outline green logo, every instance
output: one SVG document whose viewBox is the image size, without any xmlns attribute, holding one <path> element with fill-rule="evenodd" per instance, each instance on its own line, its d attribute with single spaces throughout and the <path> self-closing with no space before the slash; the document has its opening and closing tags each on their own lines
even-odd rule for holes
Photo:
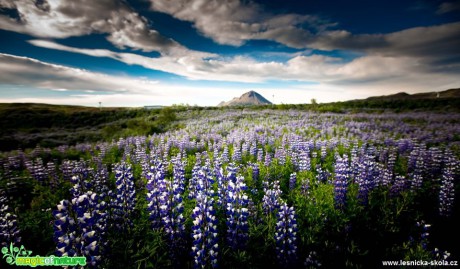
<svg viewBox="0 0 460 269">
<path fill-rule="evenodd" d="M 60 257 L 55 257 L 54 255 L 48 256 L 41 256 L 37 255 L 31 257 L 32 251 L 27 251 L 22 245 L 20 248 L 16 247 L 11 243 L 9 248 L 4 246 L 1 251 L 5 260 L 6 257 L 6 262 L 11 265 L 22 266 L 29 266 L 33 267 L 40 266 L 75 266 L 79 265 L 82 266 L 86 265 L 86 257 L 79 257 L 81 256 L 73 257 L 66 257 L 68 256 Z"/>
</svg>

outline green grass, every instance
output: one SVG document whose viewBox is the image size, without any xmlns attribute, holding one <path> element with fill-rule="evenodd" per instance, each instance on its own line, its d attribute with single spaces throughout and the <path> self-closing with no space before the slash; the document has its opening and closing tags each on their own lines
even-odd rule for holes
<svg viewBox="0 0 460 269">
<path fill-rule="evenodd" d="M 72 145 L 82 142 L 108 141 L 122 137 L 160 133 L 171 127 L 171 123 L 176 121 L 175 110 L 168 108 L 153 110 L 148 110 L 141 108 L 103 108 L 39 104 L 0 104 L 0 151 L 14 150 L 18 148 L 33 148 L 39 145 L 43 147 L 55 147 L 61 145 Z"/>
</svg>

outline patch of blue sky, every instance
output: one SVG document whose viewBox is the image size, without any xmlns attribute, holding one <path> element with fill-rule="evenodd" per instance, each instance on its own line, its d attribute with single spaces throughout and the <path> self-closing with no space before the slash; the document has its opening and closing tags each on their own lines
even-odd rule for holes
<svg viewBox="0 0 460 269">
<path fill-rule="evenodd" d="M 26 35 L 0 30 L 0 36 L 9 42 L 0 42 L 0 51 L 3 53 L 33 58 L 45 62 L 76 68 L 113 75 L 132 76 L 139 76 L 146 77 L 150 79 L 155 79 L 168 78 L 176 75 L 156 70 L 148 69 L 139 65 L 129 65 L 114 59 L 103 57 L 95 57 L 76 53 L 45 48 L 34 46 L 26 41 L 32 39 Z M 95 49 L 99 47 L 94 42 L 90 42 L 91 40 L 101 42 L 101 34 L 96 37 L 88 36 L 86 39 L 90 45 L 86 46 L 75 46 L 75 47 Z M 75 38 L 69 38 L 58 43 L 69 46 L 74 46 L 73 42 L 67 41 Z M 81 39 L 82 37 L 77 38 Z"/>
<path fill-rule="evenodd" d="M 365 53 L 361 52 L 346 50 L 332 50 L 328 51 L 324 50 L 312 50 L 310 55 L 322 55 L 326 56 L 340 59 L 340 62 L 345 63 L 349 62 L 355 59 L 366 55 Z"/>
<path fill-rule="evenodd" d="M 5 15 L 13 19 L 17 20 L 21 19 L 20 18 L 19 12 L 15 9 L 4 8 L 0 8 L 0 13 L 1 15 Z"/>
</svg>

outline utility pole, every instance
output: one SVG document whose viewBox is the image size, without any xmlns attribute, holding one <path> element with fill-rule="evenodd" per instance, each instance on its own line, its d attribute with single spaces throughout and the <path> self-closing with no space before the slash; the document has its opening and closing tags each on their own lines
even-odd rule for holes
<svg viewBox="0 0 460 269">
<path fill-rule="evenodd" d="M 101 112 L 102 109 L 102 102 L 99 102 L 99 108 Z"/>
</svg>

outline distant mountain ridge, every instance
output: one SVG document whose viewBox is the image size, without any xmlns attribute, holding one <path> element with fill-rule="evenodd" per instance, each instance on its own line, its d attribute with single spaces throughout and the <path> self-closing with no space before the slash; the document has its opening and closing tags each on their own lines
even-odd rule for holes
<svg viewBox="0 0 460 269">
<path fill-rule="evenodd" d="M 245 93 L 239 97 L 236 97 L 231 100 L 227 102 L 223 101 L 218 104 L 218 106 L 245 106 L 264 105 L 268 105 L 272 104 L 271 102 L 258 93 L 254 91 L 250 91 Z"/>
<path fill-rule="evenodd" d="M 369 97 L 365 100 L 406 100 L 429 99 L 448 98 L 460 98 L 460 88 L 456 88 L 454 89 L 449 89 L 444 91 L 436 92 L 429 92 L 423 93 L 409 94 L 405 92 L 402 92 L 390 95 L 382 96 L 375 96 Z"/>
</svg>

